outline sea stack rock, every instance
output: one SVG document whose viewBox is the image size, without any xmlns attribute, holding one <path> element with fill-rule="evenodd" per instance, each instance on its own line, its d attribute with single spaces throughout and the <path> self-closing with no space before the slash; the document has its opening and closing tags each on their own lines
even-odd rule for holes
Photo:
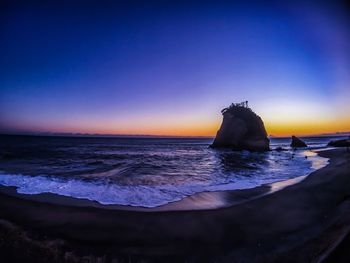
<svg viewBox="0 0 350 263">
<path fill-rule="evenodd" d="M 290 146 L 294 148 L 296 148 L 307 147 L 307 144 L 299 138 L 295 136 L 292 136 L 292 141 Z"/>
<path fill-rule="evenodd" d="M 223 121 L 214 141 L 211 147 L 216 148 L 230 148 L 234 150 L 264 151 L 269 150 L 269 141 L 263 122 L 260 117 L 253 112 L 248 106 L 247 100 L 246 102 L 231 104 L 229 107 L 222 110 L 223 117 Z"/>
</svg>

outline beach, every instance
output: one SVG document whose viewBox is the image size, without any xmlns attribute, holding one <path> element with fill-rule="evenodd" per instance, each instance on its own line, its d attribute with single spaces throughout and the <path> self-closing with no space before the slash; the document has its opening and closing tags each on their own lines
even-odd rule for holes
<svg viewBox="0 0 350 263">
<path fill-rule="evenodd" d="M 203 262 L 325 262 L 333 258 L 340 262 L 345 262 L 350 256 L 342 247 L 342 242 L 347 242 L 350 228 L 350 154 L 343 148 L 319 152 L 320 156 L 329 158 L 329 165 L 312 173 L 302 181 L 271 194 L 258 195 L 266 191 L 259 191 L 255 197 L 228 207 L 217 209 L 174 211 L 162 211 L 122 210 L 117 207 L 102 206 L 90 201 L 58 197 L 52 194 L 47 194 L 36 200 L 30 200 L 25 195 L 17 194 L 9 188 L 2 188 L 0 197 L 1 225 L 2 239 L 0 244 L 3 256 L 11 259 L 26 258 L 27 262 L 38 262 L 50 258 L 59 262 L 76 262 L 88 258 L 94 262 L 110 262 L 114 260 L 129 260 L 133 262 L 146 261 Z M 34 249 L 18 249 L 23 242 Z M 232 199 L 237 197 L 232 190 Z M 254 189 L 245 191 L 258 191 Z"/>
<path fill-rule="evenodd" d="M 0 121 L 0 263 L 152 263 L 287 263 L 350 262 L 350 105 L 349 101 L 350 5 L 344 0 L 315 1 L 170 0 L 164 1 L 131 0 L 127 1 L 19 1 L 3 0 L 0 5 L 1 21 Z"/>
</svg>

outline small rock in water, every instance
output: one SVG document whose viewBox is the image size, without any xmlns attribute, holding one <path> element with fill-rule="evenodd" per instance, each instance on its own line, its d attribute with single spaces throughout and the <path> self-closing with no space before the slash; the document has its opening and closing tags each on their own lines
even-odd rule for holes
<svg viewBox="0 0 350 263">
<path fill-rule="evenodd" d="M 344 139 L 342 140 L 334 140 L 328 143 L 328 146 L 337 147 L 349 147 L 350 145 L 350 139 L 348 140 Z"/>
<path fill-rule="evenodd" d="M 292 136 L 292 141 L 290 146 L 294 148 L 296 148 L 307 147 L 307 144 L 299 138 L 295 136 Z"/>
<path fill-rule="evenodd" d="M 277 151 L 285 151 L 287 150 L 281 147 L 278 147 L 274 150 Z"/>
</svg>

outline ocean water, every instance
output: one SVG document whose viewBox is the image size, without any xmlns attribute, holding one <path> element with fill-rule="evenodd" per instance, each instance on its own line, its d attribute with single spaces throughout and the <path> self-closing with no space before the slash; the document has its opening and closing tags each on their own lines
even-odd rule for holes
<svg viewBox="0 0 350 263">
<path fill-rule="evenodd" d="M 52 193 L 97 201 L 102 204 L 115 204 L 148 207 L 154 207 L 176 201 L 198 192 L 252 188 L 264 184 L 281 181 L 305 175 L 326 165 L 328 160 L 317 156 L 311 149 L 325 148 L 327 144 L 332 138 L 327 137 L 311 138 L 304 138 L 310 148 L 295 151 L 289 148 L 290 139 L 271 139 L 271 151 L 263 153 L 255 153 L 246 151 L 240 152 L 225 149 L 221 150 L 208 148 L 214 139 L 198 138 L 132 138 L 58 137 L 22 136 L 9 136 L 1 135 L 0 140 L 0 184 L 6 186 L 16 186 L 18 192 L 27 194 Z M 283 147 L 287 151 L 274 151 L 278 147 Z"/>
</svg>

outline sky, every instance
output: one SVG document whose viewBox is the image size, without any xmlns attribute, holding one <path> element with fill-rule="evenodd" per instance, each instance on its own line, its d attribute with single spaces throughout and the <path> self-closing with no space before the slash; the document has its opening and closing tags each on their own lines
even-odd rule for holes
<svg viewBox="0 0 350 263">
<path fill-rule="evenodd" d="M 248 100 L 250 106 L 264 121 L 268 134 L 276 136 L 305 135 L 350 131 L 350 9 L 343 1 L 128 1 L 1 1 L 0 8 L 0 133 L 39 132 L 113 134 L 133 134 L 195 136 L 214 136 L 222 120 L 220 110 L 232 103 Z"/>
</svg>

